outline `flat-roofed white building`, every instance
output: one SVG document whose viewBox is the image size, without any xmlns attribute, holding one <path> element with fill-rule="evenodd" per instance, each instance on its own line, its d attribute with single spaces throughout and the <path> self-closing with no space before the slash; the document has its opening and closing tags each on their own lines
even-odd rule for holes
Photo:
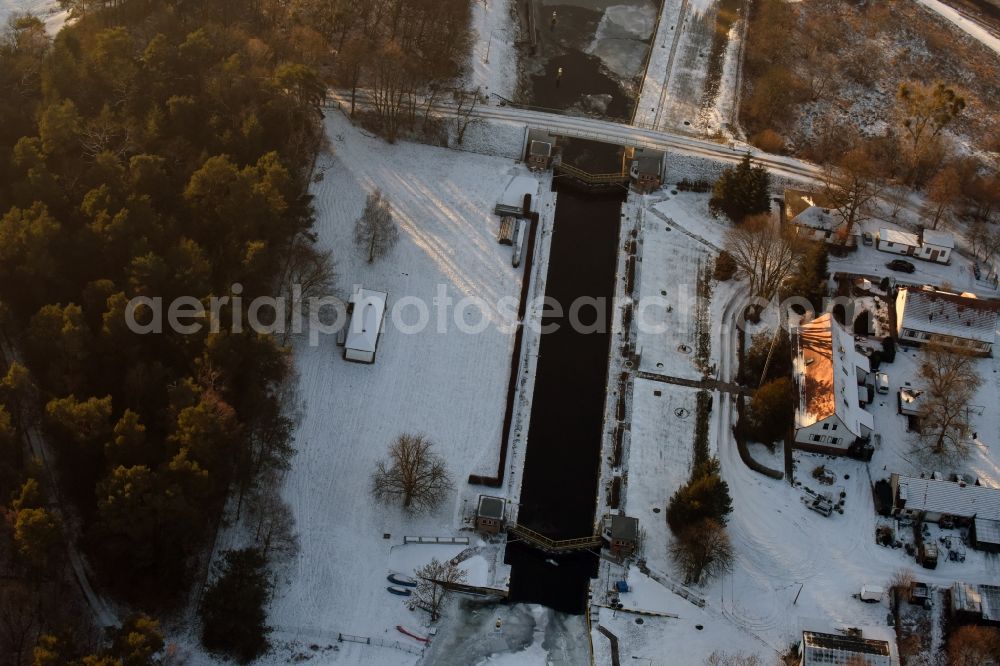
<svg viewBox="0 0 1000 666">
<path fill-rule="evenodd" d="M 980 299 L 971 294 L 955 294 L 926 288 L 900 288 L 896 297 L 896 312 L 897 334 L 900 342 L 911 344 L 923 344 L 931 341 L 959 350 L 983 356 L 990 355 L 996 335 L 1000 302 Z"/>
<path fill-rule="evenodd" d="M 379 291 L 357 288 L 350 300 L 351 319 L 346 332 L 343 355 L 346 361 L 374 364 L 378 344 L 384 322 L 387 300 L 387 293 Z"/>
<path fill-rule="evenodd" d="M 832 318 L 829 312 L 810 322 L 799 326 L 793 332 L 793 370 L 798 392 L 798 403 L 795 414 L 795 443 L 798 448 L 836 454 L 846 453 L 859 440 L 868 440 L 874 428 L 873 416 L 861 406 L 867 399 L 867 380 L 870 369 L 869 359 L 855 349 L 853 336 Z"/>
</svg>

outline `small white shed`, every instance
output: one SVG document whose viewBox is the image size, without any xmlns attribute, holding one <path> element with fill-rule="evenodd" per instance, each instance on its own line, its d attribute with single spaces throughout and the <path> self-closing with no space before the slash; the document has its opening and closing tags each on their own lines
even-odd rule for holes
<svg viewBox="0 0 1000 666">
<path fill-rule="evenodd" d="M 888 228 L 881 228 L 876 237 L 876 248 L 884 252 L 893 253 L 906 256 L 913 255 L 919 251 L 920 245 L 920 240 L 918 235 L 896 229 Z"/>
<path fill-rule="evenodd" d="M 383 326 L 387 300 L 387 293 L 379 291 L 357 288 L 350 300 L 351 319 L 346 334 L 343 354 L 346 361 L 374 364 L 379 339 Z"/>
<path fill-rule="evenodd" d="M 951 253 L 954 248 L 954 238 L 950 233 L 934 230 L 926 229 L 921 233 L 922 243 L 919 252 L 914 254 L 915 257 L 929 261 L 945 264 L 949 263 Z"/>
</svg>

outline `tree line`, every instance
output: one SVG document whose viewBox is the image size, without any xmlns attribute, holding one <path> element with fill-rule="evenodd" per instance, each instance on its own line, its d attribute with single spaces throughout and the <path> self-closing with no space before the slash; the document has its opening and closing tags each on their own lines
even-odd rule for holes
<svg viewBox="0 0 1000 666">
<path fill-rule="evenodd" d="M 228 330 L 233 318 L 247 314 L 238 305 L 223 312 L 219 332 L 139 336 L 126 328 L 125 307 L 136 295 L 162 298 L 230 296 L 233 284 L 241 285 L 243 302 L 281 290 L 283 281 L 310 268 L 322 284 L 330 281 L 329 257 L 315 250 L 310 230 L 314 214 L 306 190 L 313 156 L 321 143 L 320 104 L 326 83 L 308 45 L 315 34 L 282 3 L 251 0 L 210 0 L 206 2 L 67 2 L 79 20 L 50 40 L 38 18 L 15 17 L 0 40 L 0 248 L 0 316 L 3 332 L 24 360 L 5 358 L 0 371 L 0 497 L 7 519 L 0 527 L 0 559 L 30 597 L 30 636 L 37 655 L 59 644 L 59 663 L 83 659 L 93 642 L 79 634 L 78 618 L 47 612 L 43 596 L 59 598 L 66 579 L 61 540 L 78 538 L 104 587 L 126 602 L 156 611 L 180 603 L 203 559 L 206 541 L 217 525 L 228 490 L 233 489 L 242 510 L 279 514 L 262 481 L 286 468 L 292 452 L 292 422 L 281 400 L 289 366 L 288 352 L 275 338 Z M 48 487 L 45 474 L 23 444 L 32 428 L 45 435 L 54 450 L 57 488 Z M 58 494 L 71 516 L 65 525 L 49 507 Z M 262 524 L 260 533 L 271 535 L 278 527 Z M 270 535 L 264 549 L 278 547 Z M 30 648 L 16 662 L 26 663 Z"/>
</svg>

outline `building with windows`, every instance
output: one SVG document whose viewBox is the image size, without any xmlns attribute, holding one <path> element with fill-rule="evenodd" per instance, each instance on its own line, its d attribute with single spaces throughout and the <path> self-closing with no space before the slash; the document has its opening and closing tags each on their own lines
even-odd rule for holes
<svg viewBox="0 0 1000 666">
<path fill-rule="evenodd" d="M 782 218 L 798 237 L 807 240 L 831 243 L 843 243 L 852 247 L 857 244 L 856 233 L 847 239 L 842 236 L 846 233 L 846 226 L 830 200 L 821 193 L 786 188 L 784 192 L 784 202 Z"/>
<path fill-rule="evenodd" d="M 869 440 L 874 426 L 873 416 L 861 406 L 869 400 L 867 382 L 870 369 L 869 359 L 855 349 L 853 336 L 832 318 L 829 312 L 793 330 L 793 370 L 798 392 L 798 403 L 795 415 L 795 447 L 825 453 L 844 454 L 865 445 Z"/>
<path fill-rule="evenodd" d="M 907 256 L 915 256 L 919 251 L 921 245 L 919 237 L 915 234 L 896 229 L 886 228 L 881 228 L 876 236 L 876 248 L 884 252 L 892 253 Z"/>
<path fill-rule="evenodd" d="M 801 647 L 802 660 L 800 666 L 893 666 L 897 663 L 892 644 L 886 640 L 866 639 L 860 635 L 846 634 L 834 634 L 809 631 L 803 631 Z"/>
<path fill-rule="evenodd" d="M 902 344 L 922 344 L 933 341 L 942 345 L 984 356 L 991 353 L 997 330 L 1000 302 L 979 299 L 971 294 L 956 294 L 925 288 L 899 288 L 895 304 L 896 309 L 897 337 Z"/>
<path fill-rule="evenodd" d="M 479 495 L 475 518 L 475 527 L 477 532 L 488 535 L 494 535 L 502 531 L 505 525 L 505 499 L 486 495 Z"/>
<path fill-rule="evenodd" d="M 969 527 L 969 542 L 978 549 L 1000 553 L 1000 489 L 971 484 L 964 481 L 948 481 L 940 479 L 907 476 L 895 473 L 889 477 L 893 500 L 891 514 L 930 522 L 942 522 Z"/>
</svg>

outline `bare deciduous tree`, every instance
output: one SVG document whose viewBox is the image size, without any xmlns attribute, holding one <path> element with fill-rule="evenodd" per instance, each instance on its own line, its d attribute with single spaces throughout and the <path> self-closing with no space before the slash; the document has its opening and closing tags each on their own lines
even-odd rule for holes
<svg viewBox="0 0 1000 666">
<path fill-rule="evenodd" d="M 370 264 L 377 258 L 384 256 L 391 249 L 398 239 L 398 229 L 393 218 L 389 202 L 383 196 L 380 190 L 376 190 L 367 196 L 364 209 L 355 226 L 354 240 L 357 245 L 367 253 L 367 260 Z"/>
<path fill-rule="evenodd" d="M 726 249 L 736 264 L 749 278 L 751 295 L 766 300 L 770 300 L 794 269 L 796 254 L 794 239 L 777 228 L 766 215 L 748 217 L 742 224 L 730 228 L 726 236 Z"/>
<path fill-rule="evenodd" d="M 384 502 L 400 502 L 405 510 L 417 512 L 432 509 L 440 504 L 451 489 L 452 485 L 444 460 L 431 450 L 432 443 L 423 436 L 403 433 L 390 446 L 388 459 L 379 460 L 372 476 L 372 494 L 378 500 Z"/>
<path fill-rule="evenodd" d="M 729 571 L 732 567 L 733 555 L 731 543 L 723 525 L 713 519 L 705 519 L 699 523 L 685 529 L 673 540 L 669 547 L 669 552 L 677 567 L 683 575 L 687 584 L 699 584 L 705 580 Z"/>
<path fill-rule="evenodd" d="M 960 626 L 949 637 L 947 648 L 949 666 L 980 666 L 986 664 L 1000 662 L 1000 629 L 994 627 L 976 626 Z"/>
<path fill-rule="evenodd" d="M 461 90 L 455 91 L 455 96 L 457 104 L 456 108 L 457 130 L 457 134 L 456 139 L 459 144 L 463 143 L 465 134 L 472 120 L 472 115 L 478 103 L 480 95 L 479 88 L 469 91 Z"/>
<path fill-rule="evenodd" d="M 411 610 L 419 608 L 430 613 L 432 622 L 439 618 L 441 609 L 447 594 L 449 584 L 463 584 L 466 580 L 466 572 L 457 565 L 448 561 L 442 562 L 434 558 L 427 564 L 417 570 L 418 583 L 411 598 L 407 603 Z"/>
<path fill-rule="evenodd" d="M 284 333 L 286 341 L 296 313 L 308 314 L 307 306 L 311 298 L 328 295 L 332 288 L 335 276 L 332 257 L 330 251 L 320 251 L 315 247 L 313 239 L 303 234 L 299 234 L 293 240 L 287 252 L 285 266 L 282 276 L 282 292 L 291 307 L 286 308 Z"/>
<path fill-rule="evenodd" d="M 980 260 L 987 261 L 991 255 L 994 248 L 994 235 L 1000 241 L 1000 233 L 995 234 L 988 224 L 981 220 L 976 220 L 970 224 L 967 230 L 966 237 L 972 251 L 975 259 Z"/>
<path fill-rule="evenodd" d="M 860 147 L 848 151 L 838 160 L 835 166 L 827 167 L 823 175 L 825 193 L 832 202 L 838 215 L 845 225 L 843 239 L 845 244 L 855 226 L 867 218 L 868 209 L 879 194 L 881 186 L 877 165 L 864 148 Z"/>
<path fill-rule="evenodd" d="M 925 392 L 921 428 L 913 443 L 914 453 L 928 453 L 934 456 L 966 456 L 969 448 L 968 434 L 969 430 L 968 409 L 982 381 L 975 365 L 975 356 L 947 348 L 933 341 L 925 347 L 918 374 Z"/>
<path fill-rule="evenodd" d="M 931 205 L 932 221 L 932 229 L 937 229 L 939 222 L 951 211 L 962 195 L 962 182 L 958 170 L 953 166 L 946 166 L 933 177 L 928 185 L 927 196 Z"/>
<path fill-rule="evenodd" d="M 937 136 L 965 107 L 965 101 L 950 88 L 940 83 L 935 86 L 916 83 L 904 83 L 899 88 L 897 96 L 902 127 L 906 135 L 910 140 L 910 149 L 914 155 L 921 153 L 921 143 L 929 138 Z"/>
</svg>

